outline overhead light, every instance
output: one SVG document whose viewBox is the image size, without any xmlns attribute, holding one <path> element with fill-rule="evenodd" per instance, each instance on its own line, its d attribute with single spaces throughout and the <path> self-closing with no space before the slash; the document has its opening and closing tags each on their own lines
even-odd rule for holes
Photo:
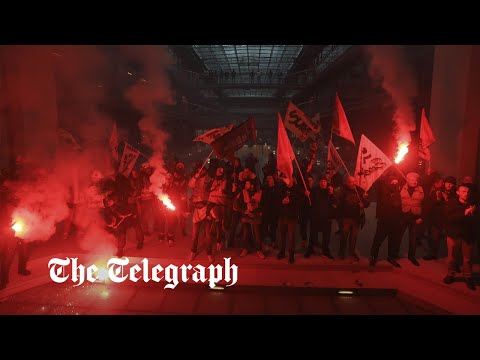
<svg viewBox="0 0 480 360">
<path fill-rule="evenodd" d="M 134 75 L 132 73 L 128 71 L 128 73 L 127 71 L 128 75 Z"/>
<path fill-rule="evenodd" d="M 222 286 L 217 285 L 212 288 L 208 287 L 210 288 L 210 290 L 218 291 L 222 291 L 226 289 Z"/>
<path fill-rule="evenodd" d="M 353 291 L 349 290 L 340 290 L 339 289 L 338 294 L 343 295 L 352 295 L 353 293 Z"/>
</svg>

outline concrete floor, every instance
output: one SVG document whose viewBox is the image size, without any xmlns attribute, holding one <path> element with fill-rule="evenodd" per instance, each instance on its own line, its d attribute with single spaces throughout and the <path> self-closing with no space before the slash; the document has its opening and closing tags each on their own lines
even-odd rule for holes
<svg viewBox="0 0 480 360">
<path fill-rule="evenodd" d="M 185 315 L 278 315 L 365 315 L 369 314 L 382 315 L 424 315 L 445 313 L 427 305 L 413 302 L 396 295 L 395 291 L 377 290 L 354 296 L 341 296 L 333 289 L 239 286 L 224 290 L 210 290 L 203 286 L 195 285 L 184 285 L 172 290 L 166 290 L 158 286 L 148 286 L 89 284 L 76 287 L 71 285 L 47 283 L 13 295 L 3 300 L 0 307 L 0 314 L 65 315 L 121 314 L 132 315 L 180 314 Z"/>
</svg>

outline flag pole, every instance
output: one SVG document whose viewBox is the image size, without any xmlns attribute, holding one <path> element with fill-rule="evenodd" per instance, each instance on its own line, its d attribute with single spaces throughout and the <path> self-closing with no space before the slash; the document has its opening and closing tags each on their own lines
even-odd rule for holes
<svg viewBox="0 0 480 360">
<path fill-rule="evenodd" d="M 339 157 L 340 159 L 344 168 L 347 173 L 347 174 L 350 178 L 351 176 L 345 164 L 344 163 L 344 162 L 340 155 Z M 358 192 L 357 187 L 356 185 L 355 187 L 355 191 L 360 202 L 361 202 L 361 199 Z M 333 146 L 333 143 L 332 144 Z"/>
<path fill-rule="evenodd" d="M 147 160 L 151 158 L 150 157 L 141 152 L 136 148 L 134 149 L 137 150 L 140 155 L 144 156 Z M 122 140 L 124 144 L 126 144 L 132 147 L 133 149 L 134 147 L 132 146 L 124 140 Z"/>
<path fill-rule="evenodd" d="M 402 176 L 405 180 L 406 182 L 407 180 L 405 176 L 400 170 L 397 166 L 395 162 L 393 160 L 392 163 L 397 170 Z"/>
<path fill-rule="evenodd" d="M 296 164 L 301 177 L 303 183 L 306 191 L 308 191 L 305 180 L 304 179 L 302 172 L 297 161 L 296 156 L 294 158 Z M 311 201 L 310 196 L 308 196 L 309 204 L 312 205 Z"/>
<path fill-rule="evenodd" d="M 203 169 L 207 162 L 210 158 L 214 152 L 213 149 L 207 158 L 204 162 L 202 166 L 198 171 L 199 172 L 201 172 L 202 168 Z"/>
</svg>

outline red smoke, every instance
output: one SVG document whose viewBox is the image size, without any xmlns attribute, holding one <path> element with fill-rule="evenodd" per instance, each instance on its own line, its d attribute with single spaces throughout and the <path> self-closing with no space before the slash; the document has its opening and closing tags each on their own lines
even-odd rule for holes
<svg viewBox="0 0 480 360">
<path fill-rule="evenodd" d="M 116 240 L 113 234 L 110 233 L 105 230 L 103 219 L 102 220 L 99 213 L 97 216 L 92 216 L 90 225 L 86 228 L 86 232 L 81 234 L 79 241 L 81 249 L 90 253 L 94 253 L 94 254 L 110 256 L 115 253 L 116 249 Z"/>
<path fill-rule="evenodd" d="M 152 149 L 154 155 L 148 160 L 155 170 L 150 179 L 152 186 L 150 190 L 158 196 L 161 194 L 161 186 L 165 183 L 167 171 L 165 170 L 164 157 L 166 150 L 166 146 L 169 135 L 162 128 L 162 115 L 159 110 L 161 105 L 172 103 L 172 94 L 168 80 L 166 70 L 167 66 L 170 65 L 170 59 L 165 49 L 160 46 L 121 46 L 122 54 L 132 61 L 143 64 L 143 78 L 129 89 L 126 93 L 126 97 L 136 109 L 142 112 L 142 117 L 138 124 L 141 134 L 143 143 Z"/>
<path fill-rule="evenodd" d="M 56 224 L 65 219 L 68 214 L 67 200 L 67 196 L 62 185 L 54 175 L 37 174 L 37 179 L 27 182 L 12 184 L 7 184 L 14 193 L 18 201 L 12 215 L 12 224 L 19 223 L 22 225 L 22 229 L 16 233 L 16 236 L 23 239 L 28 242 L 33 241 L 46 241 L 56 232 Z"/>
<path fill-rule="evenodd" d="M 393 119 L 395 124 L 394 135 L 400 148 L 404 144 L 410 144 L 411 140 L 411 132 L 415 131 L 416 127 L 415 116 L 415 110 L 412 106 L 411 100 L 416 97 L 418 93 L 416 81 L 405 55 L 402 46 L 382 45 L 375 45 L 367 48 L 371 56 L 370 69 L 370 75 L 376 80 L 381 80 L 382 86 L 390 95 L 396 107 Z"/>
<path fill-rule="evenodd" d="M 163 159 L 166 149 L 167 134 L 161 130 L 162 119 L 159 112 L 159 105 L 171 103 L 171 94 L 165 70 L 169 63 L 167 52 L 160 46 L 63 46 L 0 46 L 0 54 L 6 62 L 5 69 L 4 88 L 8 88 L 8 98 L 3 100 L 7 114 L 24 114 L 7 120 L 14 123 L 13 146 L 16 153 L 30 159 L 31 163 L 25 167 L 25 173 L 30 174 L 37 168 L 44 168 L 47 174 L 38 179 L 34 177 L 23 178 L 9 185 L 18 200 L 14 216 L 25 222 L 25 232 L 22 236 L 28 241 L 49 239 L 56 231 L 57 224 L 69 216 L 67 202 L 77 204 L 77 213 L 73 221 L 80 231 L 80 245 L 83 249 L 98 253 L 111 253 L 115 250 L 114 238 L 104 230 L 104 223 L 97 211 L 82 210 L 82 196 L 88 188 L 92 171 L 97 169 L 106 177 L 113 172 L 108 141 L 115 121 L 99 110 L 99 105 L 109 103 L 107 89 L 123 92 L 128 101 L 143 114 L 139 124 L 143 141 L 153 149 L 152 164 L 156 169 L 151 179 L 156 189 L 164 182 L 165 173 Z M 143 78 L 128 88 L 118 80 L 119 74 L 131 60 L 143 65 Z M 59 127 L 63 135 L 59 136 Z M 90 224 L 86 228 L 85 221 Z"/>
</svg>

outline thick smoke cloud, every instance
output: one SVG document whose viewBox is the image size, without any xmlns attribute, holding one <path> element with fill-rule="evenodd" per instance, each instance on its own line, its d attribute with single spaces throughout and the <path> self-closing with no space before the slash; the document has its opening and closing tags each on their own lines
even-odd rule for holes
<svg viewBox="0 0 480 360">
<path fill-rule="evenodd" d="M 412 104 L 412 100 L 419 94 L 415 77 L 409 65 L 402 46 L 378 45 L 374 46 L 369 46 L 367 49 L 371 57 L 370 68 L 370 74 L 373 79 L 381 82 L 383 89 L 389 93 L 396 107 L 393 118 L 395 124 L 394 135 L 397 140 L 398 144 L 410 144 L 411 140 L 411 132 L 415 131 L 416 127 L 415 117 L 415 110 Z"/>
<path fill-rule="evenodd" d="M 152 156 L 148 162 L 156 169 L 150 178 L 152 185 L 151 191 L 157 194 L 161 193 L 161 187 L 165 181 L 165 176 L 167 172 L 165 168 L 164 157 L 166 150 L 166 146 L 169 134 L 162 130 L 162 123 L 163 119 L 160 110 L 161 105 L 172 103 L 172 93 L 166 71 L 167 66 L 170 65 L 170 60 L 165 49 L 159 46 L 122 46 L 121 51 L 122 55 L 133 63 L 140 64 L 142 75 L 140 80 L 127 90 L 125 95 L 132 105 L 143 114 L 138 124 L 141 134 L 143 143 L 151 148 L 153 152 Z"/>
<path fill-rule="evenodd" d="M 26 241 L 47 240 L 53 236 L 59 223 L 71 215 L 66 203 L 77 204 L 78 210 L 85 206 L 85 194 L 90 184 L 90 176 L 94 170 L 98 170 L 106 177 L 114 172 L 108 141 L 115 121 L 99 106 L 110 102 L 112 89 L 123 94 L 127 101 L 143 114 L 139 124 L 143 142 L 153 150 L 152 164 L 156 169 L 151 181 L 158 187 L 163 183 L 165 174 L 163 159 L 166 149 L 165 145 L 168 135 L 161 128 L 162 120 L 158 105 L 171 103 L 171 94 L 165 70 L 168 63 L 167 52 L 160 46 L 124 46 L 118 47 L 80 46 L 12 46 L 1 48 L 2 54 L 7 52 L 12 64 L 17 64 L 18 74 L 29 74 L 28 78 L 22 77 L 21 92 L 33 95 L 21 99 L 24 113 L 38 113 L 39 103 L 49 102 L 48 112 L 43 111 L 32 122 L 25 118 L 25 140 L 18 150 L 23 159 L 23 172 L 27 174 L 39 171 L 47 174 L 40 179 L 29 176 L 7 184 L 17 198 L 15 217 L 21 217 L 29 228 L 23 235 Z M 113 237 L 104 230 L 99 212 L 79 211 L 73 219 L 73 223 L 79 227 L 81 247 L 92 252 L 113 250 Z M 144 76 L 128 86 L 118 81 L 118 74 L 133 61 L 141 65 Z M 54 91 L 37 96 L 47 83 L 52 85 Z M 96 224 L 85 229 L 80 222 Z M 15 101 L 10 101 L 11 106 L 16 107 Z M 58 128 L 63 129 L 60 137 Z"/>
</svg>

